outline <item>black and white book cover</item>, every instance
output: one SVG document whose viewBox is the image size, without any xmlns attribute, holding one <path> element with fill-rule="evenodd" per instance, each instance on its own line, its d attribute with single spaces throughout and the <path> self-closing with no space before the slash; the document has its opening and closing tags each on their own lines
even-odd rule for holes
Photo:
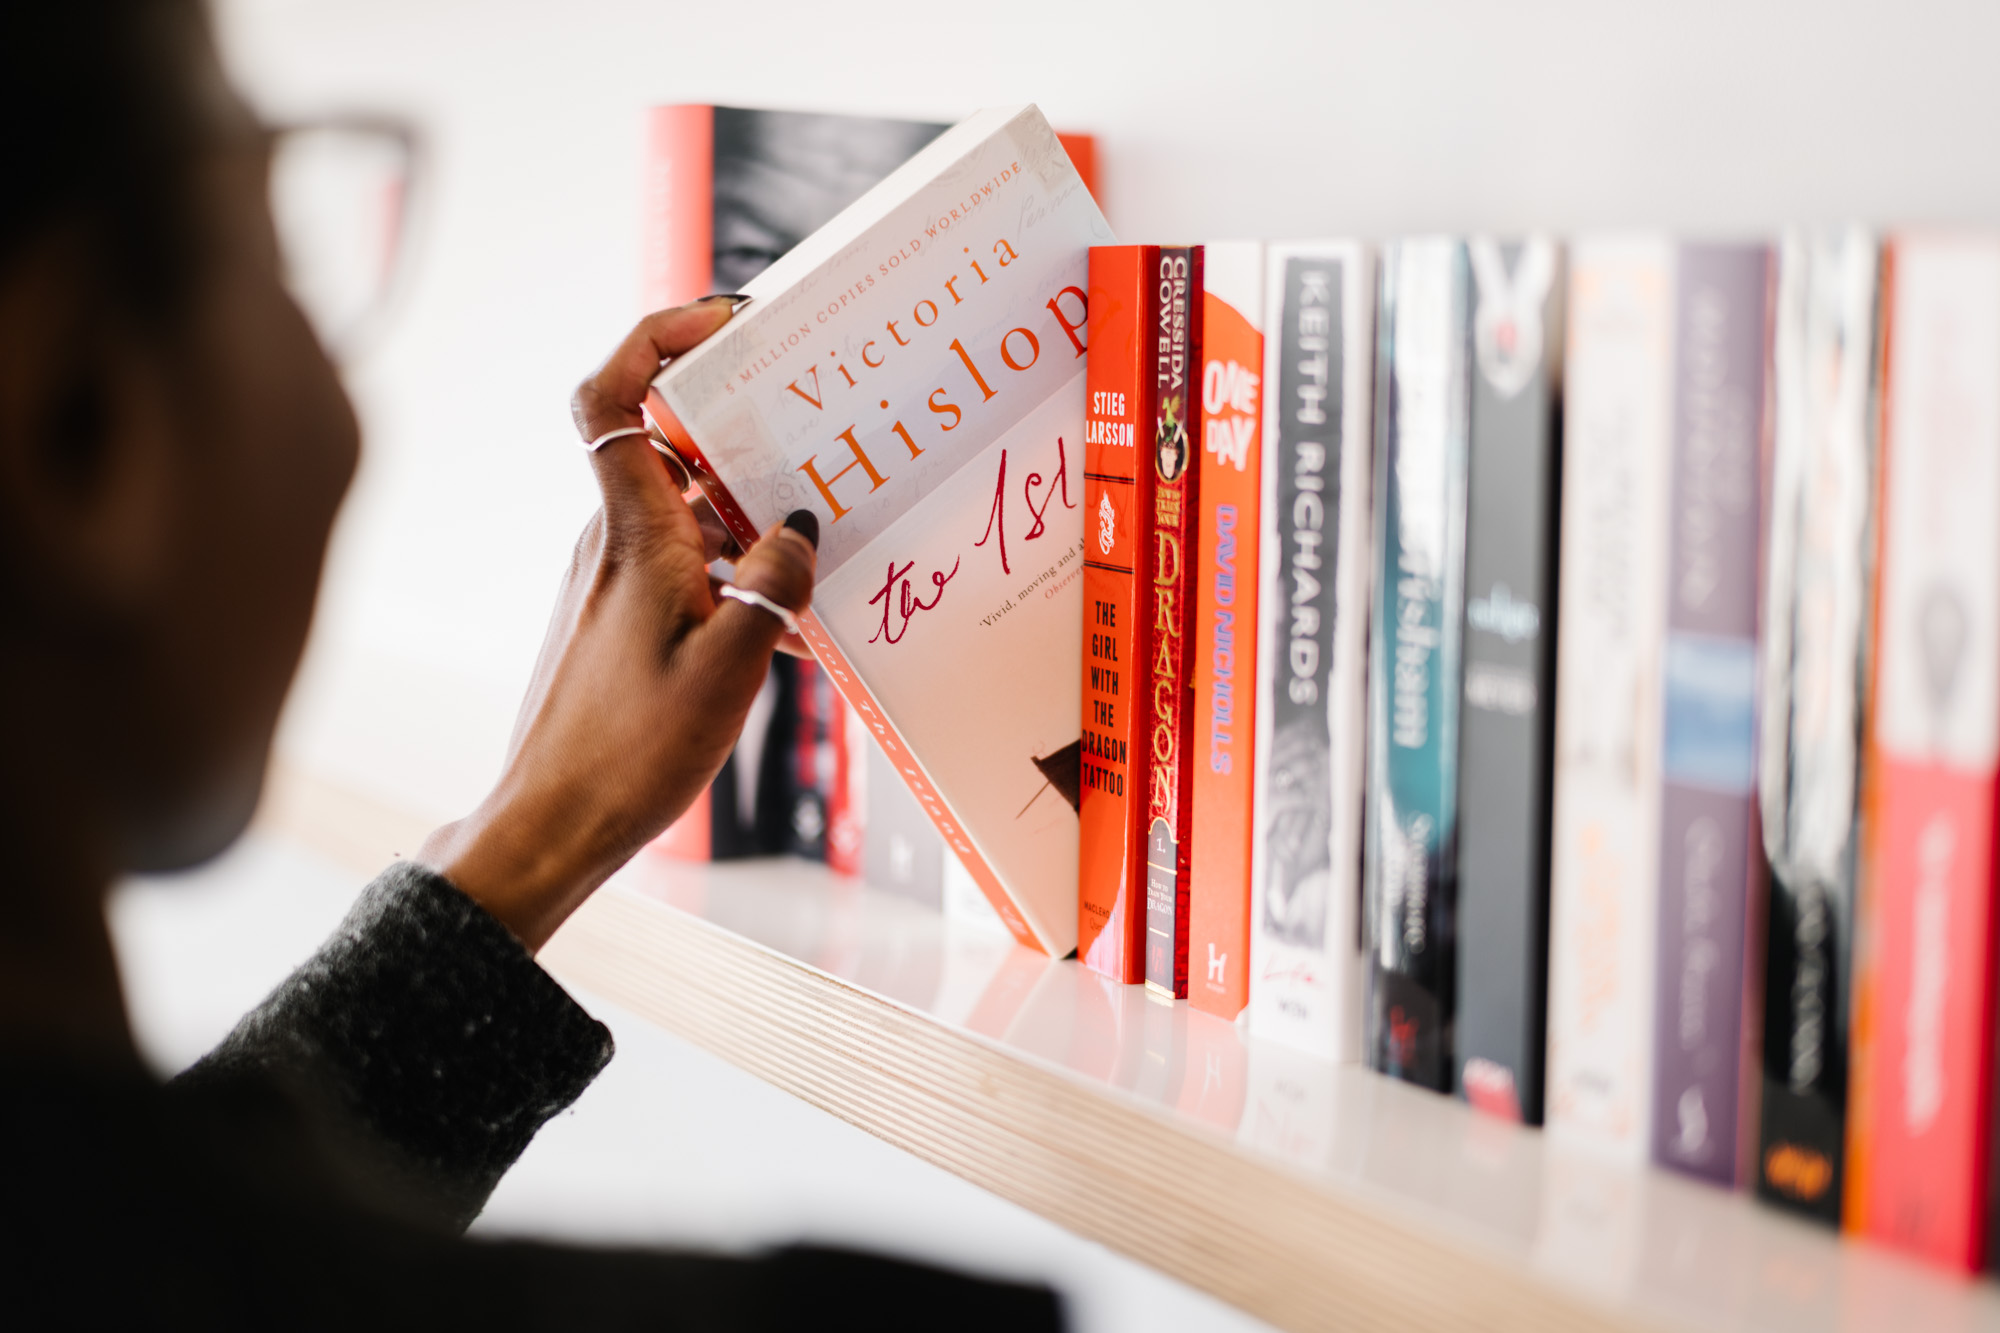
<svg viewBox="0 0 2000 1333">
<path fill-rule="evenodd" d="M 1535 1125 L 1542 1121 L 1556 610 L 1556 534 L 1559 515 L 1563 282 L 1561 249 L 1545 236 L 1512 243 L 1479 236 L 1467 244 L 1474 290 L 1458 833 L 1456 1093 L 1486 1111 Z"/>
</svg>

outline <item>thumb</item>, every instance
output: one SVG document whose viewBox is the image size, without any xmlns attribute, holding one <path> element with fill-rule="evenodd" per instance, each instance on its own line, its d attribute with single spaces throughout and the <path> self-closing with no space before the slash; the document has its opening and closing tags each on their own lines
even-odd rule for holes
<svg viewBox="0 0 2000 1333">
<path fill-rule="evenodd" d="M 761 595 L 794 613 L 804 611 L 810 604 L 816 566 L 817 518 L 809 511 L 800 510 L 766 532 L 736 564 L 735 586 Z M 762 660 L 775 648 L 786 627 L 770 610 L 725 597 L 700 632 L 704 651 L 723 663 Z"/>
</svg>

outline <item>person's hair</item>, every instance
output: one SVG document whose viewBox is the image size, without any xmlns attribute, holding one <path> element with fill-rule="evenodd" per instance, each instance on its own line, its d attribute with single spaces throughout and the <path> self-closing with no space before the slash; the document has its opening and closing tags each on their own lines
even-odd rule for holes
<svg viewBox="0 0 2000 1333">
<path fill-rule="evenodd" d="M 195 230 L 189 204 L 193 162 L 210 131 L 203 87 L 212 63 L 206 11 L 200 0 L 17 0 L 0 6 L 0 162 L 0 276 L 16 263 L 24 250 L 53 226 L 84 227 L 106 267 L 104 276 L 115 298 L 143 319 L 161 320 L 174 314 L 195 266 Z"/>
</svg>

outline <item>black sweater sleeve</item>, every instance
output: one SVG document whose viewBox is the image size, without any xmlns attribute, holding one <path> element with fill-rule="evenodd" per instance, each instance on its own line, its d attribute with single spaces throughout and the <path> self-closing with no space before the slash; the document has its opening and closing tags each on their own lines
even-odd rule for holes
<svg viewBox="0 0 2000 1333">
<path fill-rule="evenodd" d="M 420 866 L 399 862 L 370 884 L 335 934 L 205 1057 L 176 1081 L 185 1092 L 212 1094 L 249 1082 L 282 1083 L 332 1112 L 390 1175 L 398 1209 L 429 1222 L 461 1231 L 479 1212 L 495 1186 L 544 1123 L 572 1103 L 610 1060 L 614 1050 L 610 1032 L 585 1013 L 498 921 L 441 876 Z"/>
<path fill-rule="evenodd" d="M 69 1098 L 131 1111 L 115 1132 L 64 1106 L 13 1125 L 48 1100 L 8 1094 L 0 1061 L 0 1126 L 17 1142 L 73 1144 L 68 1150 L 33 1154 L 45 1187 L 0 1203 L 0 1231 L 11 1209 L 35 1218 L 56 1253 L 28 1267 L 67 1323 L 114 1327 L 176 1323 L 162 1312 L 184 1310 L 180 1323 L 209 1328 L 479 1327 L 494 1330 L 685 1330 L 689 1333 L 760 1333 L 811 1327 L 1019 1332 L 1063 1327 L 1061 1301 L 1045 1287 L 984 1281 L 885 1258 L 801 1246 L 750 1258 L 575 1249 L 527 1242 L 474 1242 L 438 1233 L 463 1230 L 540 1127 L 579 1095 L 612 1056 L 610 1033 L 581 1010 L 503 926 L 438 874 L 400 863 L 370 885 L 332 938 L 162 1097 L 152 1085 Z M 45 1221 L 67 1209 L 80 1215 L 73 1247 Z M 70 1265 L 99 1274 L 107 1263 L 122 1275 L 117 1283 L 70 1275 Z"/>
</svg>

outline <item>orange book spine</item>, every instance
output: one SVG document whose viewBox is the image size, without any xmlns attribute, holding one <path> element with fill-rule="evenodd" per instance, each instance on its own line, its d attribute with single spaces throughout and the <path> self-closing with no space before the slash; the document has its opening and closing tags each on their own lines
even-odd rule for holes
<svg viewBox="0 0 2000 1333">
<path fill-rule="evenodd" d="M 1143 666 L 1137 656 L 1139 540 L 1143 507 L 1151 502 L 1150 434 L 1154 419 L 1153 336 L 1155 317 L 1154 273 L 1160 249 L 1149 246 L 1094 247 L 1090 255 L 1084 504 L 1085 526 L 1083 700 L 1079 845 L 1079 956 L 1089 968 L 1123 983 L 1143 981 L 1144 882 L 1143 767 L 1137 762 Z"/>
<path fill-rule="evenodd" d="M 1072 133 L 1058 133 L 1058 139 L 1087 190 L 1095 195 L 1098 188 L 1094 134 Z"/>
<path fill-rule="evenodd" d="M 1250 910 L 1261 484 L 1262 246 L 1252 243 L 1208 247 L 1205 262 L 1203 342 L 1199 386 L 1202 430 L 1193 655 L 1195 713 L 1188 996 L 1192 1007 L 1232 1020 L 1247 1004 Z"/>
</svg>

